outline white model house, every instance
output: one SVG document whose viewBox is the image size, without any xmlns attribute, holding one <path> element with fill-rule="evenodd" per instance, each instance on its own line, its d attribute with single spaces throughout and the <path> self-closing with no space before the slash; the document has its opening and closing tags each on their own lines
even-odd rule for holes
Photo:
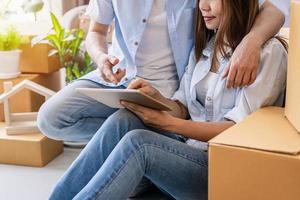
<svg viewBox="0 0 300 200">
<path fill-rule="evenodd" d="M 10 111 L 9 102 L 9 98 L 19 92 L 26 88 L 27 89 L 37 93 L 45 97 L 46 101 L 47 100 L 52 96 L 56 93 L 55 92 L 38 84 L 28 80 L 25 80 L 20 83 L 13 87 L 13 86 L 12 82 L 4 82 L 4 93 L 0 95 L 0 103 L 4 103 L 4 115 L 6 127 L 5 127 L 7 135 L 22 134 L 31 133 L 35 133 L 39 131 L 36 123 L 37 117 L 37 112 L 17 113 L 11 113 Z"/>
</svg>

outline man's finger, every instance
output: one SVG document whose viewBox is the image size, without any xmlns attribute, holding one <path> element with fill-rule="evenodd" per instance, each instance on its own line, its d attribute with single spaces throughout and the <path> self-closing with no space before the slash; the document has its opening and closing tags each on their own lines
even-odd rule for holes
<svg viewBox="0 0 300 200">
<path fill-rule="evenodd" d="M 118 82 L 116 78 L 113 73 L 111 66 L 110 66 L 107 64 L 106 63 L 103 67 L 103 70 L 102 70 L 105 77 L 105 78 L 109 80 L 109 82 L 111 82 L 117 84 Z"/>
<path fill-rule="evenodd" d="M 114 56 L 109 56 L 108 59 L 109 62 L 114 66 L 118 64 L 119 63 L 119 59 Z"/>
<path fill-rule="evenodd" d="M 116 73 L 115 74 L 115 78 L 116 78 L 118 82 L 120 82 L 122 78 L 126 75 L 126 69 L 118 69 Z"/>
<path fill-rule="evenodd" d="M 250 82 L 251 78 L 251 72 L 246 72 L 244 75 L 242 83 L 243 88 L 244 86 L 248 86 Z"/>
<path fill-rule="evenodd" d="M 242 86 L 243 77 L 244 75 L 244 71 L 240 71 L 242 70 L 240 68 L 237 72 L 236 76 L 234 80 L 234 88 L 237 88 Z"/>
<path fill-rule="evenodd" d="M 249 86 L 255 82 L 257 75 L 257 70 L 254 70 L 253 72 L 252 70 L 251 77 L 250 81 L 248 85 Z"/>
<path fill-rule="evenodd" d="M 227 79 L 227 88 L 229 89 L 233 87 L 235 79 L 237 73 L 237 69 L 235 67 L 231 67 L 229 71 L 229 73 Z"/>
</svg>

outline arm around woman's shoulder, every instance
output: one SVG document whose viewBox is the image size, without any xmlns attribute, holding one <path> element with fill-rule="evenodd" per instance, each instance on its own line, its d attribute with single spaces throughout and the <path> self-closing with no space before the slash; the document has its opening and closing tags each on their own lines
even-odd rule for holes
<svg viewBox="0 0 300 200">
<path fill-rule="evenodd" d="M 224 118 L 231 120 L 237 123 L 242 121 L 245 117 L 254 112 L 260 108 L 267 106 L 282 106 L 284 98 L 284 94 L 285 90 L 287 73 L 287 51 L 280 41 L 276 37 L 268 41 L 264 46 L 261 52 L 261 63 L 259 69 L 257 78 L 253 84 L 249 87 L 241 88 L 238 93 L 238 97 L 234 108 L 226 114 Z"/>
</svg>

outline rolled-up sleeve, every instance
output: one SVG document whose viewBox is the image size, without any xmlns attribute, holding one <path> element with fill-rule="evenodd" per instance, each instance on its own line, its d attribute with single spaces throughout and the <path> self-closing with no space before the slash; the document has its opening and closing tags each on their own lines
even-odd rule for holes
<svg viewBox="0 0 300 200">
<path fill-rule="evenodd" d="M 87 9 L 86 14 L 90 16 L 92 20 L 101 24 L 103 24 L 110 25 L 112 22 L 115 16 L 113 7 L 112 0 L 91 0 L 89 4 Z"/>
<path fill-rule="evenodd" d="M 237 96 L 234 108 L 224 115 L 224 119 L 230 120 L 238 123 L 242 121 L 246 117 L 253 112 L 257 110 L 262 107 L 274 105 L 279 104 L 282 106 L 284 93 L 285 89 L 287 69 L 287 52 L 281 44 L 277 39 L 273 39 L 268 42 L 262 51 L 261 58 L 261 63 L 258 74 L 257 78 L 251 86 L 240 89 Z"/>
<path fill-rule="evenodd" d="M 280 10 L 285 16 L 285 26 L 288 26 L 289 22 L 290 8 L 291 1 L 289 0 L 267 0 L 270 2 Z M 259 3 L 260 7 L 267 1 L 265 0 L 259 0 Z"/>
</svg>

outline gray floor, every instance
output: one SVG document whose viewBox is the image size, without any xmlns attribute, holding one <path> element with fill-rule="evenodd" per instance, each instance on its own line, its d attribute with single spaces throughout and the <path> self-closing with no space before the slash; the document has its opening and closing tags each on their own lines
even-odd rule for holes
<svg viewBox="0 0 300 200">
<path fill-rule="evenodd" d="M 0 164 L 0 200 L 42 200 L 47 199 L 51 191 L 51 189 L 58 179 L 64 172 L 81 151 L 79 149 L 75 149 L 65 148 L 64 153 L 59 156 L 45 167 L 43 168 L 36 168 L 20 166 L 8 165 L 4 165 Z M 156 191 L 154 192 L 150 192 L 135 200 L 164 200 L 168 199 Z"/>
</svg>

